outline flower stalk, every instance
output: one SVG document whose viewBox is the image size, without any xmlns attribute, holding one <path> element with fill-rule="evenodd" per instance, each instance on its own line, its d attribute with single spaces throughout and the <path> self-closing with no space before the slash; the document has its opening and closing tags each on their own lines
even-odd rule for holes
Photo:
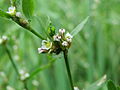
<svg viewBox="0 0 120 90">
<path fill-rule="evenodd" d="M 69 64 L 68 59 L 68 50 L 64 50 L 63 52 L 64 56 L 64 58 L 66 66 L 68 77 L 70 82 L 71 88 L 73 90 L 74 90 L 73 82 L 72 81 L 72 77 Z"/>
<path fill-rule="evenodd" d="M 20 78 L 19 70 L 18 69 L 15 63 L 9 50 L 7 46 L 5 45 L 4 44 L 6 52 L 7 53 L 10 60 L 12 64 L 13 68 L 14 68 L 16 73 L 19 77 Z M 27 87 L 27 81 L 25 80 L 23 81 L 24 87 L 25 89 L 28 90 L 29 90 Z"/>
</svg>

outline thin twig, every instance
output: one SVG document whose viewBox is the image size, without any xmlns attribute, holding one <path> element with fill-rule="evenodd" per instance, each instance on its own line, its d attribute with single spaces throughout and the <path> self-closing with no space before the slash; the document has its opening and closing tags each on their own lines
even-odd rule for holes
<svg viewBox="0 0 120 90">
<path fill-rule="evenodd" d="M 72 83 L 72 78 L 69 65 L 68 58 L 68 51 L 66 50 L 62 52 L 64 53 L 64 58 L 65 62 L 68 75 L 68 77 L 70 81 L 71 89 L 74 90 L 73 81 Z"/>
</svg>

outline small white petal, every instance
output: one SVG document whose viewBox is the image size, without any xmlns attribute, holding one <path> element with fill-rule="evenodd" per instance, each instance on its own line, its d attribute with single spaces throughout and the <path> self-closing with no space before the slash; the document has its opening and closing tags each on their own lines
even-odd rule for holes
<svg viewBox="0 0 120 90">
<path fill-rule="evenodd" d="M 15 90 L 13 87 L 9 86 L 7 86 L 6 89 L 9 90 Z"/>
<path fill-rule="evenodd" d="M 64 41 L 62 42 L 62 46 L 68 46 L 68 42 Z"/>
<path fill-rule="evenodd" d="M 72 40 L 73 36 L 69 33 L 68 32 L 65 36 L 65 37 L 68 42 L 72 42 Z"/>
<path fill-rule="evenodd" d="M 58 35 L 54 35 L 53 37 L 54 41 L 60 41 L 61 37 L 61 36 L 57 34 Z"/>
<path fill-rule="evenodd" d="M 28 78 L 30 76 L 29 73 L 26 73 L 25 76 L 25 78 Z"/>
<path fill-rule="evenodd" d="M 66 33 L 65 32 L 65 29 L 59 29 L 59 33 L 62 34 Z"/>
<path fill-rule="evenodd" d="M 12 7 L 9 7 L 7 13 L 11 15 L 15 15 L 16 9 L 14 6 L 10 6 Z"/>
<path fill-rule="evenodd" d="M 65 37 L 68 37 L 73 38 L 73 37 L 70 33 L 66 33 Z"/>
<path fill-rule="evenodd" d="M 79 88 L 78 87 L 74 87 L 74 90 L 79 90 Z"/>
<path fill-rule="evenodd" d="M 16 12 L 16 16 L 18 17 L 22 17 L 22 16 L 21 12 Z"/>
<path fill-rule="evenodd" d="M 4 40 L 7 40 L 8 39 L 7 36 L 2 36 L 3 41 Z"/>
<path fill-rule="evenodd" d="M 19 72 L 22 76 L 25 72 L 25 71 L 21 69 Z"/>
<path fill-rule="evenodd" d="M 37 80 L 33 80 L 32 83 L 34 86 L 39 86 L 39 82 Z"/>
</svg>

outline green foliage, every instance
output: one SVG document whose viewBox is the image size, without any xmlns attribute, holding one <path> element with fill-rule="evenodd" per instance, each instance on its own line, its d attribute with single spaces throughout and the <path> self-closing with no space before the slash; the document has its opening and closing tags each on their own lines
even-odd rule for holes
<svg viewBox="0 0 120 90">
<path fill-rule="evenodd" d="M 112 80 L 109 80 L 107 83 L 108 90 L 120 90 L 120 86 L 116 86 L 113 82 Z"/>
<path fill-rule="evenodd" d="M 0 17 L 10 18 L 11 16 L 5 12 L 1 10 L 0 11 Z"/>
<path fill-rule="evenodd" d="M 104 86 L 107 78 L 105 74 L 101 79 L 95 82 L 85 89 L 83 90 L 98 90 L 103 86 Z"/>
<path fill-rule="evenodd" d="M 120 9 L 119 0 L 62 0 L 34 0 L 36 6 L 35 11 L 35 16 L 37 20 L 32 20 L 31 18 L 32 27 L 44 37 L 46 38 L 46 34 L 42 33 L 45 31 L 47 32 L 48 26 L 50 24 L 46 24 L 48 19 L 45 15 L 50 17 L 56 29 L 56 33 L 59 28 L 65 28 L 68 32 L 72 32 L 74 27 L 76 27 L 86 16 L 90 16 L 87 23 L 83 26 L 85 26 L 83 31 L 83 29 L 80 30 L 81 32 L 76 34 L 77 36 L 73 38 L 72 44 L 68 56 L 69 62 L 72 74 L 73 81 L 75 86 L 77 86 L 81 90 L 85 90 L 82 88 L 88 87 L 94 82 L 100 79 L 105 73 L 108 79 L 112 79 L 116 84 L 118 90 L 120 89 L 120 86 L 117 86 L 118 84 L 120 85 L 120 41 L 120 17 Z M 32 34 L 26 31 L 10 20 L 1 17 L 6 17 L 6 12 L 10 6 L 9 0 L 0 0 L 0 17 L 0 32 L 0 36 L 7 35 L 9 39 L 8 42 L 11 54 L 19 70 L 24 69 L 30 73 L 30 74 L 37 71 L 38 73 L 28 80 L 28 85 L 29 90 L 70 90 L 70 87 L 67 75 L 66 74 L 64 61 L 61 54 L 58 56 L 55 55 L 54 57 L 48 58 L 48 56 L 43 54 L 38 54 L 37 49 L 41 44 L 41 40 Z M 6 90 L 6 87 L 9 86 L 13 87 L 16 90 L 23 90 L 23 83 L 20 82 L 8 57 L 6 53 L 4 48 L 0 44 L 0 90 Z M 53 63 L 52 63 L 50 67 L 43 69 L 48 64 L 51 59 L 57 60 Z M 97 90 L 107 90 L 107 84 L 103 83 L 103 85 Z M 22 11 L 21 6 L 21 0 L 16 0 L 19 7 L 18 11 Z M 31 8 L 25 8 L 28 10 Z M 78 28 L 77 31 L 78 32 L 80 28 Z M 2 77 L 2 73 L 4 73 Z M 93 87 L 96 88 L 98 87 Z"/>
<path fill-rule="evenodd" d="M 34 12 L 34 0 L 22 0 L 22 9 L 25 16 L 29 19 L 33 16 Z"/>
<path fill-rule="evenodd" d="M 74 29 L 73 30 L 71 33 L 73 36 L 77 35 L 84 27 L 84 26 L 87 22 L 89 18 L 88 16 L 85 20 L 84 20 Z"/>
</svg>

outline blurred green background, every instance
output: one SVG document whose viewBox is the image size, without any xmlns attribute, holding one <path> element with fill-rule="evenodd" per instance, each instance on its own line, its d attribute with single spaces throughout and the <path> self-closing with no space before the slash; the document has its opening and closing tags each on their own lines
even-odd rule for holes
<svg viewBox="0 0 120 90">
<path fill-rule="evenodd" d="M 58 30 L 60 28 L 64 28 L 69 31 L 71 31 L 83 20 L 88 16 L 90 16 L 89 20 L 85 27 L 74 39 L 71 47 L 69 51 L 69 61 L 73 79 L 74 85 L 79 87 L 81 90 L 102 77 L 102 76 L 106 74 L 108 79 L 111 79 L 118 84 L 120 84 L 120 0 L 34 0 L 35 4 L 35 10 L 33 18 L 32 16 L 31 24 L 34 29 L 41 34 L 44 35 L 43 31 L 46 27 L 46 22 L 49 16 L 52 22 Z M 19 70 L 24 69 L 29 72 L 31 72 L 37 68 L 46 65 L 50 60 L 55 59 L 56 60 L 51 67 L 42 71 L 34 77 L 28 81 L 28 88 L 31 90 L 70 90 L 69 82 L 67 77 L 66 68 L 64 62 L 63 55 L 61 54 L 58 56 L 55 55 L 51 56 L 44 54 L 38 54 L 37 49 L 41 44 L 41 40 L 35 36 L 19 26 L 17 24 L 10 20 L 0 17 L 0 36 L 5 35 L 9 37 L 9 41 L 8 44 L 13 58 Z M 12 65 L 5 51 L 4 47 L 0 45 L 0 90 L 6 90 L 6 87 L 10 86 L 18 90 L 22 90 L 23 84 L 19 81 Z M 6 11 L 10 5 L 9 0 L 0 0 L 0 9 Z M 21 2 L 22 1 L 18 0 L 19 11 L 22 11 L 21 6 Z M 101 89 L 106 90 L 106 86 Z"/>
</svg>

